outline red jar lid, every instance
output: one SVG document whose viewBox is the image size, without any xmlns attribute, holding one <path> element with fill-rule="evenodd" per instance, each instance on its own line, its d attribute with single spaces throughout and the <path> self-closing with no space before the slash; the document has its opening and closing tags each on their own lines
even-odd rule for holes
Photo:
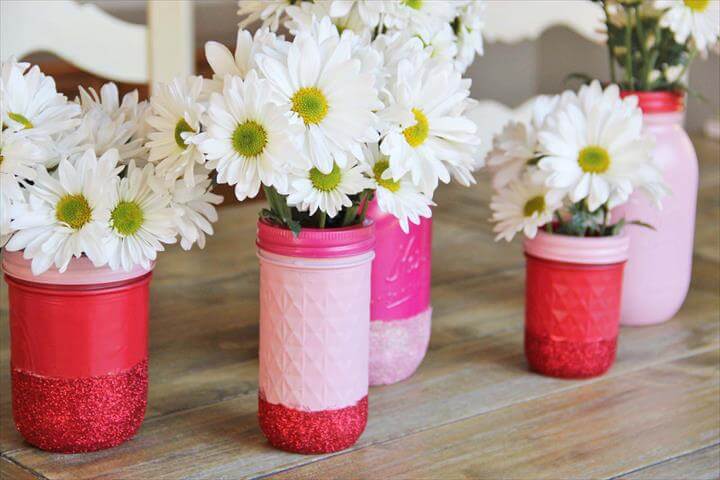
<svg viewBox="0 0 720 480">
<path fill-rule="evenodd" d="M 297 238 L 289 229 L 272 225 L 265 221 L 259 219 L 257 233 L 257 245 L 260 249 L 276 254 L 293 257 L 308 258 L 334 258 L 358 255 L 371 251 L 374 247 L 375 239 L 375 229 L 372 220 L 366 220 L 364 224 L 341 228 L 328 228 L 324 229 L 310 228 L 303 228 Z"/>
<path fill-rule="evenodd" d="M 644 113 L 668 113 L 684 111 L 684 102 L 685 96 L 683 92 L 677 91 L 620 91 L 621 98 L 625 98 L 630 96 L 634 96 L 638 98 L 638 105 Z"/>
</svg>

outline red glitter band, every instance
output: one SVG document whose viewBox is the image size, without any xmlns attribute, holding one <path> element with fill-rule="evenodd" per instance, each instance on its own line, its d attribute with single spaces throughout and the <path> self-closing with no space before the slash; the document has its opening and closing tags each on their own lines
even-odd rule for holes
<svg viewBox="0 0 720 480">
<path fill-rule="evenodd" d="M 340 409 L 310 412 L 298 410 L 267 402 L 260 394 L 259 399 L 258 417 L 261 429 L 271 444 L 277 448 L 292 452 L 306 454 L 316 454 L 336 452 L 350 447 L 356 442 L 364 430 L 367 422 L 368 410 L 368 396 L 364 397 L 354 405 Z"/>
<path fill-rule="evenodd" d="M 41 376 L 16 369 L 12 369 L 12 392 L 13 414 L 17 429 L 28 442 L 44 450 L 63 453 L 77 453 L 94 451 L 118 445 L 134 435 L 143 421 L 147 400 L 148 378 L 148 364 L 146 359 L 124 372 L 99 376 L 68 379 Z"/>
<path fill-rule="evenodd" d="M 539 373 L 550 376 L 564 378 L 585 378 L 597 376 L 606 372 L 614 362 L 617 344 L 617 336 L 609 340 L 586 341 L 563 341 L 553 340 L 547 337 L 537 336 L 525 331 L 525 354 L 531 369 Z"/>
</svg>

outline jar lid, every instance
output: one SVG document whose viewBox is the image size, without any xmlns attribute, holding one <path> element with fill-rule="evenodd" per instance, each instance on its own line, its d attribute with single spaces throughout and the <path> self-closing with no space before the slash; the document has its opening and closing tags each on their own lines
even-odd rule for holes
<svg viewBox="0 0 720 480">
<path fill-rule="evenodd" d="M 533 239 L 525 239 L 524 248 L 526 254 L 534 257 L 568 263 L 602 265 L 625 262 L 628 258 L 629 246 L 630 241 L 628 236 L 624 234 L 614 236 L 598 237 L 581 237 L 558 234 L 552 234 L 540 230 Z"/>
<path fill-rule="evenodd" d="M 364 224 L 347 227 L 319 229 L 315 228 L 303 228 L 297 238 L 290 229 L 274 226 L 263 220 L 259 220 L 257 231 L 257 246 L 262 250 L 281 255 L 296 257 L 315 258 L 332 258 L 352 256 L 362 254 L 372 250 L 375 242 L 375 232 L 374 223 L 370 220 L 366 220 Z"/>
<path fill-rule="evenodd" d="M 5 274 L 19 280 L 36 283 L 60 285 L 86 285 L 115 283 L 140 277 L 151 271 L 155 265 L 154 261 L 148 270 L 140 266 L 136 266 L 129 272 L 122 270 L 113 270 L 106 266 L 102 267 L 95 267 L 88 257 L 72 258 L 65 272 L 61 273 L 54 267 L 39 275 L 34 275 L 31 270 L 31 260 L 25 259 L 22 251 L 12 252 L 2 250 L 2 268 Z"/>
<path fill-rule="evenodd" d="M 638 98 L 638 105 L 644 113 L 670 113 L 684 111 L 684 106 L 685 96 L 683 92 L 677 91 L 620 91 L 620 97 L 623 98 L 634 96 Z"/>
</svg>

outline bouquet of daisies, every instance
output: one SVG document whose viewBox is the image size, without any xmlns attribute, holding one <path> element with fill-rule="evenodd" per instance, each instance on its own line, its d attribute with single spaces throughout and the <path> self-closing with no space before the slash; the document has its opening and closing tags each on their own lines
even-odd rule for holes
<svg viewBox="0 0 720 480">
<path fill-rule="evenodd" d="M 708 48 L 717 43 L 720 32 L 720 2 L 715 0 L 596 0 L 603 4 L 606 20 L 607 40 L 612 82 L 617 83 L 625 90 L 642 91 L 664 90 L 681 91 L 687 90 L 685 74 L 692 60 L 698 55 L 705 56 Z M 616 71 L 617 65 L 623 69 L 619 79 Z"/>
<path fill-rule="evenodd" d="M 401 35 L 404 39 L 418 38 L 433 57 L 452 62 L 459 71 L 464 72 L 472 62 L 476 54 L 483 55 L 482 35 L 484 2 L 480 0 L 265 0 L 240 0 L 238 13 L 242 18 L 240 29 L 259 21 L 272 31 L 277 31 L 281 23 L 295 36 L 298 32 L 309 30 L 314 18 L 328 17 L 341 33 L 348 30 L 366 38 L 375 38 L 379 35 Z"/>
<path fill-rule="evenodd" d="M 380 209 L 397 217 L 403 229 L 431 215 L 432 196 L 440 181 L 448 183 L 453 177 L 466 186 L 474 181 L 471 172 L 478 164 L 476 126 L 465 114 L 472 103 L 469 97 L 470 80 L 463 79 L 451 60 L 432 57 L 432 52 L 418 37 L 384 34 L 361 36 L 348 29 L 341 32 L 328 16 L 319 17 L 313 14 L 307 24 L 298 25 L 292 42 L 263 27 L 253 35 L 240 29 L 234 54 L 220 43 L 208 42 L 205 55 L 215 75 L 205 83 L 200 77 L 176 80 L 166 91 L 159 91 L 152 99 L 153 106 L 165 114 L 162 122 L 149 122 L 160 131 L 150 134 L 150 161 L 157 160 L 151 147 L 162 137 L 170 149 L 173 138 L 182 137 L 189 150 L 182 155 L 170 154 L 168 149 L 160 151 L 159 173 L 188 172 L 195 168 L 208 168 L 217 171 L 217 182 L 232 185 L 238 200 L 255 197 L 262 187 L 270 206 L 260 214 L 267 221 L 298 233 L 302 227 L 327 228 L 362 224 L 369 201 L 376 196 Z"/>
<path fill-rule="evenodd" d="M 0 85 L 0 233 L 4 247 L 9 251 L 23 251 L 24 258 L 32 261 L 32 273 L 39 275 L 53 266 L 64 273 L 73 257 L 87 256 L 97 267 L 107 265 L 113 269 L 149 268 L 164 244 L 174 243 L 179 236 L 183 248 L 188 249 L 196 243 L 203 248 L 206 234 L 212 234 L 211 222 L 217 219 L 214 206 L 222 199 L 210 192 L 211 182 L 208 169 L 187 167 L 180 171 L 168 169 L 172 162 L 157 162 L 173 155 L 191 156 L 193 148 L 185 143 L 185 130 L 177 128 L 173 137 L 166 139 L 152 130 L 162 126 L 166 109 L 140 101 L 136 91 L 119 98 L 117 87 L 109 82 L 99 91 L 80 89 L 79 96 L 74 102 L 57 93 L 53 79 L 43 74 L 38 67 L 10 60 L 2 63 Z"/>
<path fill-rule="evenodd" d="M 491 203 L 497 239 L 511 240 L 520 231 L 532 239 L 541 227 L 552 233 L 576 236 L 606 236 L 619 234 L 627 220 L 611 218 L 610 209 L 626 202 L 634 190 L 644 191 L 660 207 L 660 201 L 668 192 L 659 169 L 652 160 L 653 139 L 642 133 L 642 111 L 638 108 L 636 96 L 621 99 L 618 87 L 612 84 L 603 90 L 598 81 L 583 86 L 577 94 L 571 91 L 552 97 L 540 97 L 534 105 L 530 124 L 510 123 L 495 137 L 492 150 L 488 155 L 488 166 L 494 170 L 493 185 L 496 191 Z"/>
</svg>

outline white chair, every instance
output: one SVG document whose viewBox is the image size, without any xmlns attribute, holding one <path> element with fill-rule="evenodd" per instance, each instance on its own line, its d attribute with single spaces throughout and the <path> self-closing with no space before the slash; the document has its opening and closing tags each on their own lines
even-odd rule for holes
<svg viewBox="0 0 720 480">
<path fill-rule="evenodd" d="M 19 59 L 32 52 L 45 51 L 55 54 L 85 71 L 113 80 L 134 83 L 147 83 L 151 85 L 157 81 L 167 81 L 178 75 L 192 74 L 194 70 L 194 36 L 193 3 L 185 0 L 147 0 L 147 26 L 125 22 L 109 14 L 92 4 L 80 4 L 70 0 L 1 0 L 0 5 L 0 57 L 4 60 L 13 55 Z"/>
</svg>

